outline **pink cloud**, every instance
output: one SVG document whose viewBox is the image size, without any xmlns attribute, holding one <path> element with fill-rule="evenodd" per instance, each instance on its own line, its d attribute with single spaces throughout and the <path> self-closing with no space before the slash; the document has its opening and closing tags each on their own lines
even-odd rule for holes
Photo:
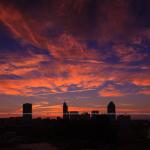
<svg viewBox="0 0 150 150">
<path fill-rule="evenodd" d="M 117 43 L 113 48 L 117 56 L 120 58 L 121 62 L 125 62 L 126 63 L 134 61 L 139 61 L 143 60 L 148 56 L 144 54 L 140 54 L 137 49 L 133 48 L 134 47 L 127 46 L 123 44 L 119 44 Z"/>
<path fill-rule="evenodd" d="M 144 89 L 140 91 L 139 90 L 139 94 L 150 95 L 150 89 Z"/>
<path fill-rule="evenodd" d="M 124 66 L 111 66 L 110 64 L 104 63 L 86 63 L 68 64 L 61 62 L 63 61 L 51 63 L 46 59 L 42 56 L 38 57 L 35 56 L 35 57 L 28 59 L 23 60 L 24 68 L 22 65 L 20 68 L 20 63 L 17 63 L 12 61 L 11 63 L 15 64 L 17 67 L 17 64 L 19 68 L 9 68 L 9 65 L 2 65 L 3 70 L 1 70 L 1 75 L 12 74 L 17 75 L 22 77 L 24 77 L 16 80 L 12 79 L 4 79 L 0 80 L 0 92 L 5 94 L 28 95 L 37 94 L 37 91 L 34 91 L 34 88 L 43 87 L 43 88 L 47 88 L 47 92 L 51 93 L 52 92 L 65 92 L 69 91 L 69 86 L 74 85 L 78 88 L 84 90 L 93 88 L 97 88 L 107 81 L 113 81 L 117 83 L 123 84 L 127 82 L 133 83 L 134 84 L 138 86 L 144 86 L 149 85 L 149 77 L 148 73 L 141 73 L 131 74 L 127 72 L 123 72 L 116 69 Z M 123 94 L 119 91 L 111 87 L 107 88 L 109 89 L 105 89 L 101 91 L 100 90 L 100 94 L 104 96 L 123 96 Z M 43 60 L 47 60 L 47 64 L 48 65 L 44 66 L 38 63 Z M 108 69 L 112 67 L 115 67 L 115 70 L 111 71 L 111 77 L 108 73 Z M 33 66 L 32 65 L 31 67 L 29 62 L 32 62 Z M 63 74 L 67 74 L 64 77 Z M 56 76 L 51 76 L 51 75 L 55 75 Z"/>
<path fill-rule="evenodd" d="M 105 88 L 101 90 L 100 90 L 98 94 L 100 95 L 98 96 L 107 97 L 115 97 L 124 96 L 125 94 L 118 90 L 112 85 L 110 85 Z"/>
</svg>

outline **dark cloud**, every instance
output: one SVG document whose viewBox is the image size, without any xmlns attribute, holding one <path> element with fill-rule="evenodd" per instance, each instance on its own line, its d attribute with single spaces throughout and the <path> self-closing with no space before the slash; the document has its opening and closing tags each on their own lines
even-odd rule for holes
<svg viewBox="0 0 150 150">
<path fill-rule="evenodd" d="M 147 0 L 102 0 L 101 1 L 97 0 L 36 0 L 38 1 L 32 0 L 19 0 L 11 1 L 7 0 L 5 1 L 1 1 L 1 4 L 4 9 L 3 11 L 10 9 L 12 10 L 6 14 L 15 17 L 12 12 L 15 11 L 14 13 L 19 13 L 22 18 L 22 21 L 20 20 L 28 32 L 31 32 L 30 35 L 33 34 L 31 40 L 35 43 L 42 40 L 39 36 L 37 38 L 37 31 L 39 35 L 42 30 L 42 36 L 48 37 L 56 34 L 56 35 L 62 32 L 66 32 L 80 39 L 86 40 L 88 39 L 102 41 L 102 42 L 106 41 L 110 41 L 120 39 L 129 38 L 136 34 L 141 34 L 145 28 L 150 28 L 149 14 L 150 16 L 149 4 L 150 2 Z M 27 39 L 27 36 L 23 37 Z M 23 30 L 23 28 L 20 29 Z"/>
</svg>

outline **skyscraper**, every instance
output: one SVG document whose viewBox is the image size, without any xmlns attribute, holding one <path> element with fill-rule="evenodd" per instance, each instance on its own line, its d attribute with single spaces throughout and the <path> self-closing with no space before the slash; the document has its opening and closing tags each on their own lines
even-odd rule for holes
<svg viewBox="0 0 150 150">
<path fill-rule="evenodd" d="M 27 120 L 31 120 L 32 118 L 32 104 L 28 103 L 24 103 L 26 104 L 23 104 L 23 118 Z"/>
<path fill-rule="evenodd" d="M 112 121 L 116 120 L 116 108 L 115 104 L 111 101 L 111 103 L 110 101 L 107 107 L 107 113 L 109 116 L 110 121 Z"/>
<path fill-rule="evenodd" d="M 64 102 L 63 105 L 63 119 L 69 119 L 69 117 L 68 106 L 66 102 Z"/>
</svg>

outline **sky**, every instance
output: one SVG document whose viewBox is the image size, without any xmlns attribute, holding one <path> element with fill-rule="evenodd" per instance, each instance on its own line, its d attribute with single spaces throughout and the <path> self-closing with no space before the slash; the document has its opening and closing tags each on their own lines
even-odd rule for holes
<svg viewBox="0 0 150 150">
<path fill-rule="evenodd" d="M 69 110 L 76 110 L 82 112 L 94 110 L 98 110 L 102 113 L 106 113 L 106 108 L 109 101 L 114 101 L 118 113 L 129 113 L 146 114 L 149 118 L 150 108 L 150 0 L 12 0 L 0 0 L 0 116 L 11 116 L 15 113 L 21 113 L 22 104 L 27 102 L 33 104 L 33 110 L 36 115 L 44 116 L 55 115 L 60 115 L 62 111 L 62 103 L 67 102 L 69 106 Z"/>
</svg>

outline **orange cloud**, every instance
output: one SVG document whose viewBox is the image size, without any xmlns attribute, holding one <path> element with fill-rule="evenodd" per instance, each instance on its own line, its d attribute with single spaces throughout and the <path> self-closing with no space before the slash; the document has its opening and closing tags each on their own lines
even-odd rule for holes
<svg viewBox="0 0 150 150">
<path fill-rule="evenodd" d="M 65 33 L 60 34 L 59 36 L 53 37 L 47 37 L 47 36 L 43 34 L 43 27 L 46 32 L 47 29 L 51 29 L 51 25 L 52 24 L 45 20 L 44 19 L 44 23 L 37 22 L 37 21 L 30 18 L 27 14 L 20 11 L 18 9 L 8 5 L 2 5 L 1 3 L 0 8 L 0 20 L 11 32 L 15 37 L 20 39 L 25 43 L 29 43 L 40 48 L 42 48 L 50 52 L 50 54 L 54 56 L 55 58 L 64 59 L 71 58 L 78 59 L 91 58 L 96 59 L 97 55 L 96 51 L 95 50 L 87 51 L 87 48 L 85 44 L 81 44 L 77 39 L 69 34 Z M 13 13 L 13 17 L 9 15 Z"/>
<path fill-rule="evenodd" d="M 110 85 L 109 86 L 99 91 L 99 95 L 103 97 L 114 97 L 123 96 L 125 95 L 114 87 L 115 86 Z"/>
<path fill-rule="evenodd" d="M 150 95 L 150 89 L 144 89 L 140 91 L 139 90 L 139 94 Z"/>
<path fill-rule="evenodd" d="M 93 49 L 88 49 L 87 45 L 83 43 L 80 39 L 72 35 L 68 32 L 62 33 L 52 38 L 42 34 L 42 30 L 51 29 L 53 23 L 47 21 L 39 25 L 36 20 L 32 21 L 28 15 L 9 5 L 8 6 L 0 4 L 0 19 L 3 24 L 11 31 L 14 36 L 38 47 L 46 50 L 56 59 L 56 63 L 51 63 L 50 59 L 43 55 L 38 54 L 30 54 L 30 57 L 17 60 L 17 59 L 9 57 L 8 63 L 4 64 L 0 64 L 0 75 L 6 75 L 10 74 L 17 75 L 23 77 L 23 79 L 12 80 L 7 79 L 0 81 L 1 86 L 0 91 L 2 93 L 9 94 L 19 94 L 28 95 L 30 92 L 30 95 L 34 93 L 32 88 L 39 87 L 43 87 L 48 88 L 50 92 L 67 92 L 70 85 L 76 85 L 76 87 L 83 89 L 92 88 L 96 88 L 100 86 L 107 81 L 111 80 L 122 83 L 125 82 L 131 82 L 136 85 L 141 86 L 150 85 L 149 75 L 144 75 L 144 79 L 137 74 L 133 75 L 127 72 L 122 72 L 118 70 L 130 67 L 123 63 L 123 64 L 112 65 L 97 59 L 102 58 L 103 54 Z M 124 62 L 128 62 L 134 60 L 134 59 L 139 60 L 143 59 L 146 56 L 142 56 L 136 53 L 136 50 L 130 47 L 126 47 L 125 45 L 119 44 L 114 46 L 114 51 L 120 58 Z M 113 89 L 109 88 L 109 89 L 100 90 L 100 94 L 104 96 L 122 96 L 122 93 Z M 121 14 L 122 17 L 119 17 L 121 26 L 123 25 L 126 20 L 126 15 Z M 108 10 L 109 6 L 113 11 L 114 15 L 118 12 L 115 8 L 115 3 L 113 6 L 109 5 Z M 119 10 L 126 11 L 121 2 L 119 4 Z M 112 27 L 116 30 L 119 25 L 114 22 Z M 45 66 L 39 63 L 45 61 L 49 64 Z M 80 3 L 76 3 L 75 8 L 79 5 L 83 7 L 83 4 Z M 107 17 L 112 20 L 111 14 L 107 13 Z M 107 38 L 107 29 L 104 33 Z M 80 13 L 80 9 L 76 12 Z M 13 17 L 9 15 L 13 13 Z M 12 67 L 13 64 L 17 67 Z M 59 91 L 55 89 L 58 87 Z M 70 1 L 68 5 L 71 5 Z M 69 63 L 65 63 L 66 60 Z"/>
<path fill-rule="evenodd" d="M 147 55 L 138 53 L 138 50 L 132 47 L 127 46 L 123 44 L 119 44 L 117 43 L 113 48 L 116 54 L 120 59 L 121 62 L 125 62 L 126 63 L 134 61 L 139 61 L 144 60 L 144 57 L 145 59 Z"/>
<path fill-rule="evenodd" d="M 34 54 L 30 52 L 30 56 L 29 57 L 25 57 L 22 59 L 20 58 L 22 58 L 20 55 L 19 57 L 20 59 L 19 60 L 17 59 L 13 61 L 12 60 L 12 64 L 18 67 L 30 66 L 34 66 L 39 64 L 40 62 L 44 61 L 48 61 L 48 59 L 45 55 L 39 54 Z"/>
<path fill-rule="evenodd" d="M 13 34 L 14 35 L 18 38 L 24 38 L 24 39 L 29 41 L 27 42 L 32 42 L 36 44 L 37 46 L 38 44 L 38 42 L 34 34 L 30 28 L 28 23 L 24 20 L 24 16 L 16 9 L 12 7 L 11 6 L 7 7 L 3 5 L 0 5 L 0 19 L 10 30 Z M 11 14 L 13 15 L 10 15 Z"/>
<path fill-rule="evenodd" d="M 45 55 L 39 54 L 34 54 L 30 52 L 30 55 L 28 56 L 23 56 L 25 57 L 20 56 L 16 56 L 12 54 L 8 54 L 3 57 L 5 61 L 3 64 L 0 64 L 0 75 L 4 75 L 8 74 L 19 75 L 21 76 L 28 73 L 32 71 L 36 71 L 38 67 L 40 62 L 47 61 L 48 61 L 48 59 Z"/>
<path fill-rule="evenodd" d="M 150 77 L 147 77 L 147 75 L 146 76 L 143 74 L 143 77 L 142 78 L 141 77 L 136 77 L 135 79 L 134 78 L 132 82 L 134 83 L 135 85 L 138 85 L 138 86 L 150 86 Z M 145 76 L 145 77 L 144 76 Z"/>
<path fill-rule="evenodd" d="M 48 49 L 52 55 L 56 58 L 63 59 L 71 59 L 69 60 L 74 59 L 76 61 L 86 59 L 96 59 L 98 58 L 98 54 L 94 49 L 88 50 L 86 45 L 82 43 L 82 44 L 74 37 L 65 33 L 61 35 L 57 38 L 56 38 L 55 42 L 53 41 L 51 41 L 53 42 L 48 44 Z"/>
<path fill-rule="evenodd" d="M 46 66 L 40 64 L 38 63 L 46 59 L 43 58 L 45 57 L 39 56 L 35 56 L 32 61 L 32 57 L 26 62 L 24 59 L 23 63 L 25 66 L 23 67 L 18 64 L 14 62 L 14 64 L 18 65 L 20 67 L 14 68 L 10 68 L 8 67 L 10 66 L 5 64 L 2 68 L 1 72 L 3 75 L 8 74 L 12 74 L 17 75 L 22 77 L 24 78 L 16 79 L 1 79 L 0 82 L 0 93 L 10 94 L 29 95 L 33 95 L 38 93 L 32 88 L 39 88 L 37 87 L 45 88 L 49 89 L 49 93 L 53 92 L 57 93 L 58 92 L 66 92 L 69 90 L 69 86 L 74 85 L 78 88 L 82 90 L 87 89 L 96 88 L 100 86 L 107 81 L 113 81 L 117 83 L 123 84 L 126 82 L 130 82 L 136 84 L 134 85 L 142 86 L 149 85 L 149 78 L 148 74 L 143 73 L 133 74 L 131 75 L 130 73 L 126 72 L 119 71 L 116 69 L 111 72 L 111 76 L 107 73 L 109 68 L 111 68 L 111 66 L 106 64 L 107 63 L 86 63 L 68 64 L 64 63 L 61 61 L 51 63 L 46 58 L 47 64 Z M 105 97 L 108 96 L 112 97 L 115 96 L 124 96 L 122 95 L 124 94 L 117 90 L 112 87 L 108 87 L 108 89 L 103 89 L 98 93 Z M 33 66 L 28 65 L 31 64 L 28 62 L 33 62 Z M 120 68 L 122 66 L 115 66 Z M 141 78 L 143 74 L 144 78 Z M 42 59 L 37 59 L 40 58 Z"/>
</svg>

